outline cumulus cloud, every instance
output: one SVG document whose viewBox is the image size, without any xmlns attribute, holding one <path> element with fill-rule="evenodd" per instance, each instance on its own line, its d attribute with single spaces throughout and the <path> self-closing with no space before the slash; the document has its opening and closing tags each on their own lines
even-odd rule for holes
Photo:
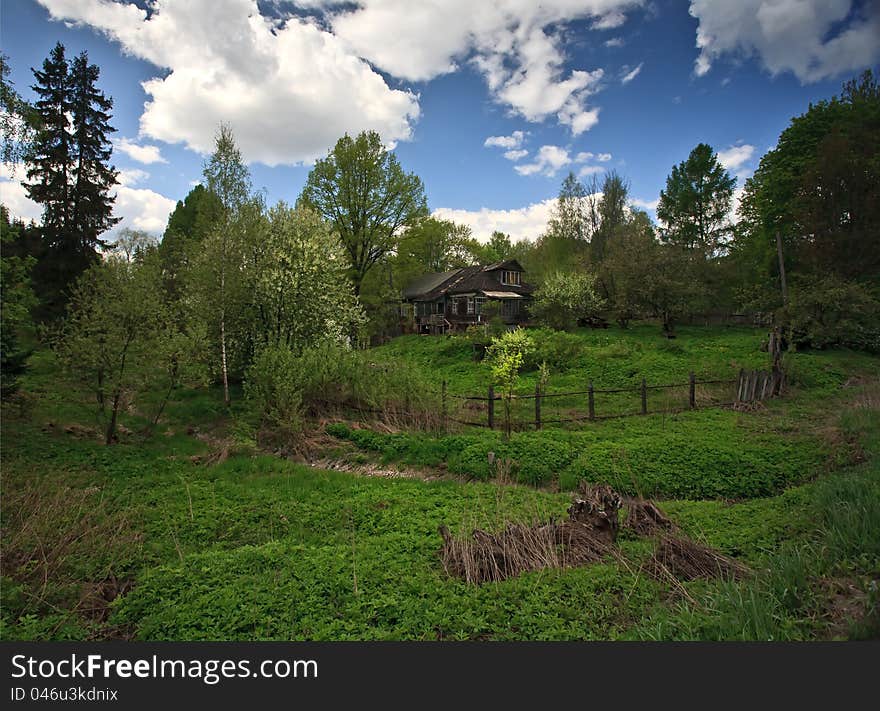
<svg viewBox="0 0 880 711">
<path fill-rule="evenodd" d="M 262 16 L 256 0 L 153 0 L 148 12 L 133 4 L 100 0 L 39 0 L 54 19 L 93 27 L 120 44 L 123 50 L 166 71 L 142 85 L 149 98 L 140 120 L 140 134 L 151 139 L 182 144 L 205 155 L 213 149 L 213 138 L 220 121 L 230 124 L 245 159 L 270 165 L 308 163 L 325 153 L 341 134 L 376 129 L 388 145 L 411 138 L 412 124 L 419 116 L 418 96 L 409 91 L 390 88 L 383 77 L 352 52 L 349 44 L 312 21 L 294 16 L 280 19 Z"/>
<path fill-rule="evenodd" d="M 525 239 L 535 241 L 545 230 L 556 202 L 555 197 L 522 208 L 506 210 L 500 210 L 485 208 L 476 211 L 450 208 L 439 208 L 432 214 L 439 219 L 451 220 L 459 224 L 464 224 L 471 228 L 473 236 L 481 242 L 488 242 L 493 231 L 498 230 L 511 235 L 513 240 Z"/>
<path fill-rule="evenodd" d="M 522 144 L 524 137 L 524 131 L 514 131 L 510 136 L 489 136 L 484 142 L 484 147 L 496 147 L 508 149 L 512 149 L 519 148 Z"/>
<path fill-rule="evenodd" d="M 135 188 L 125 185 L 118 185 L 116 191 L 117 195 L 114 210 L 114 215 L 123 218 L 104 238 L 111 237 L 124 227 L 156 234 L 162 233 L 167 225 L 168 218 L 177 202 L 152 190 L 144 188 Z"/>
<path fill-rule="evenodd" d="M 514 150 L 507 151 L 503 154 L 506 159 L 513 161 L 517 161 L 524 157 L 528 155 L 528 151 L 524 149 Z"/>
<path fill-rule="evenodd" d="M 40 222 L 42 215 L 42 209 L 40 205 L 30 199 L 20 182 L 24 177 L 24 170 L 23 166 L 18 166 L 15 172 L 5 163 L 0 162 L 0 201 L 8 210 L 11 218 L 15 218 L 28 222 L 32 220 Z"/>
<path fill-rule="evenodd" d="M 641 71 L 644 63 L 640 63 L 640 64 L 631 70 L 630 70 L 628 66 L 624 67 L 621 78 L 621 83 L 625 85 L 635 79 Z"/>
<path fill-rule="evenodd" d="M 607 162 L 611 160 L 613 156 L 609 153 L 602 153 L 597 156 L 597 160 L 601 162 Z"/>
<path fill-rule="evenodd" d="M 750 161 L 755 151 L 755 146 L 748 144 L 737 144 L 717 152 L 718 159 L 721 164 L 726 170 L 734 172 L 738 171 L 744 164 Z"/>
<path fill-rule="evenodd" d="M 621 47 L 625 44 L 623 39 L 619 37 L 615 37 L 605 41 L 603 45 L 609 48 L 614 48 Z"/>
<path fill-rule="evenodd" d="M 603 166 L 593 165 L 586 165 L 581 168 L 578 173 L 578 177 L 587 177 L 601 173 L 606 170 Z"/>
<path fill-rule="evenodd" d="M 114 215 L 122 218 L 113 229 L 103 235 L 103 238 L 112 240 L 117 232 L 124 227 L 128 227 L 153 233 L 160 233 L 164 231 L 169 215 L 176 205 L 175 201 L 149 189 L 131 187 L 146 179 L 148 174 L 138 169 L 120 171 L 119 179 L 121 183 L 115 187 L 116 197 L 114 208 Z M 29 198 L 20 182 L 24 176 L 24 169 L 19 167 L 13 175 L 8 166 L 0 163 L 0 202 L 7 207 L 12 217 L 28 221 L 32 220 L 40 222 L 42 218 L 42 207 Z"/>
<path fill-rule="evenodd" d="M 140 145 L 129 139 L 125 138 L 120 138 L 113 141 L 113 147 L 126 155 L 131 159 L 142 164 L 168 163 L 162 156 L 159 147 L 152 145 Z"/>
<path fill-rule="evenodd" d="M 538 151 L 533 162 L 515 166 L 516 172 L 524 176 L 536 174 L 541 174 L 550 177 L 554 176 L 559 169 L 573 162 L 567 150 L 558 146 L 552 145 L 544 145 Z"/>
<path fill-rule="evenodd" d="M 699 21 L 696 46 L 701 51 L 695 62 L 695 74 L 702 76 L 709 72 L 714 62 L 724 55 L 757 56 L 767 70 L 774 75 L 791 70 L 802 83 L 814 82 L 870 66 L 880 59 L 880 1 L 872 0 L 854 6 L 852 0 L 740 0 L 734 3 L 723 0 L 691 0 L 689 13 Z"/>
<path fill-rule="evenodd" d="M 649 211 L 655 211 L 659 203 L 659 198 L 652 200 L 646 200 L 635 198 L 630 200 L 630 204 L 636 207 Z"/>
<path fill-rule="evenodd" d="M 124 169 L 119 171 L 117 178 L 119 185 L 130 187 L 147 180 L 150 176 L 146 171 L 139 169 Z"/>
<path fill-rule="evenodd" d="M 553 115 L 575 135 L 590 129 L 598 121 L 598 110 L 587 105 L 588 97 L 596 91 L 603 74 L 601 69 L 566 71 L 562 34 L 567 23 L 576 20 L 591 20 L 595 29 L 619 27 L 625 21 L 627 12 L 644 5 L 644 0 L 547 0 L 541 3 L 525 0 L 474 3 L 470 0 L 446 0 L 442 3 L 413 3 L 409 0 L 361 0 L 353 10 L 348 4 L 330 12 L 330 23 L 335 34 L 350 45 L 357 54 L 394 76 L 412 81 L 425 81 L 457 70 L 468 61 L 481 72 L 494 99 L 528 121 L 541 121 Z M 341 5 L 331 0 L 321 3 L 329 7 Z"/>
</svg>

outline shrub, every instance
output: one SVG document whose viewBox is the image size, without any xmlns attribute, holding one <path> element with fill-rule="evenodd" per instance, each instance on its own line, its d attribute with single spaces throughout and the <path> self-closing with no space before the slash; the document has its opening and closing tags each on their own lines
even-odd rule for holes
<svg viewBox="0 0 880 711">
<path fill-rule="evenodd" d="M 837 346 L 843 346 L 880 353 L 880 302 L 860 284 L 841 280 L 832 274 L 819 278 L 803 279 L 792 288 L 791 299 L 784 313 L 794 343 L 799 347 L 822 349 Z"/>
</svg>

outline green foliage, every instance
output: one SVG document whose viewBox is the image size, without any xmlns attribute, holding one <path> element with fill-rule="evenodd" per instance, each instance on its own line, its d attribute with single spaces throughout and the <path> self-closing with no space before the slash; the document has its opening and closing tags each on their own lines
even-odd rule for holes
<svg viewBox="0 0 880 711">
<path fill-rule="evenodd" d="M 764 155 L 754 175 L 746 183 L 740 209 L 741 220 L 734 246 L 741 280 L 754 284 L 778 284 L 779 273 L 776 251 L 776 233 L 781 237 L 788 276 L 814 274 L 820 276 L 832 272 L 846 280 L 873 280 L 880 269 L 880 249 L 874 236 L 879 225 L 880 185 L 878 181 L 880 97 L 875 75 L 869 69 L 860 77 L 845 83 L 841 95 L 811 104 L 805 113 L 793 119 L 779 137 L 775 148 Z"/>
<path fill-rule="evenodd" d="M 821 277 L 799 279 L 792 287 L 790 301 L 784 313 L 784 319 L 788 326 L 792 340 L 800 348 L 825 348 L 842 346 L 880 352 L 880 302 L 858 283 L 843 281 L 832 274 Z"/>
<path fill-rule="evenodd" d="M 711 146 L 700 142 L 691 152 L 687 160 L 674 167 L 666 183 L 666 187 L 660 194 L 657 215 L 665 224 L 664 237 L 667 241 L 689 250 L 697 250 L 707 257 L 715 255 L 722 249 L 730 234 L 728 215 L 731 209 L 736 181 L 723 167 Z"/>
<path fill-rule="evenodd" d="M 116 440 L 119 412 L 138 394 L 148 390 L 170 389 L 183 382 L 199 382 L 203 335 L 196 325 L 191 330 L 173 323 L 163 302 L 156 298 L 159 288 L 158 256 L 153 252 L 140 261 L 130 262 L 118 257 L 111 257 L 90 268 L 79 281 L 71 298 L 68 315 L 57 338 L 56 347 L 60 360 L 68 371 L 92 392 L 99 420 L 105 428 L 105 439 L 108 444 Z"/>
<path fill-rule="evenodd" d="M 531 314 L 539 323 L 558 330 L 573 330 L 582 320 L 598 317 L 605 304 L 597 293 L 595 276 L 585 272 L 567 273 L 558 272 L 545 279 L 535 296 L 530 308 Z"/>
<path fill-rule="evenodd" d="M 35 261 L 32 257 L 9 254 L 6 245 L 15 240 L 22 225 L 10 224 L 7 209 L 0 204 L 0 240 L 3 246 L 3 252 L 0 258 L 0 315 L 2 315 L 2 328 L 0 334 L 0 392 L 5 397 L 17 390 L 17 378 L 25 372 L 27 359 L 31 353 L 27 350 L 19 347 L 19 338 L 21 331 L 32 326 L 31 311 L 36 305 L 37 301 L 31 286 L 31 274 Z"/>
<path fill-rule="evenodd" d="M 376 131 L 364 131 L 352 140 L 347 134 L 339 140 L 326 158 L 318 160 L 309 174 L 300 199 L 302 203 L 315 209 L 333 228 L 340 237 L 349 258 L 351 276 L 355 294 L 359 295 L 364 277 L 376 263 L 396 247 L 402 231 L 427 215 L 426 199 L 422 182 L 416 175 L 404 173 L 395 155 L 386 150 Z"/>
</svg>

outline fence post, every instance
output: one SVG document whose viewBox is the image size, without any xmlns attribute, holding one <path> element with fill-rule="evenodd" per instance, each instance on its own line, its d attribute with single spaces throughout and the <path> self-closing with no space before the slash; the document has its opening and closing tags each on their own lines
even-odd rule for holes
<svg viewBox="0 0 880 711">
<path fill-rule="evenodd" d="M 690 409 L 695 409 L 695 375 L 692 371 L 689 376 L 689 405 Z"/>
<path fill-rule="evenodd" d="M 441 397 L 442 429 L 445 435 L 448 431 L 448 421 L 447 398 L 447 381 L 443 379 L 442 384 Z"/>
<path fill-rule="evenodd" d="M 588 390 L 588 396 L 589 418 L 591 421 L 596 419 L 595 418 L 594 389 L 593 382 L 590 380 Z"/>
<path fill-rule="evenodd" d="M 494 429 L 494 387 L 489 385 L 488 392 L 488 425 L 489 429 Z"/>
<path fill-rule="evenodd" d="M 737 382 L 737 386 L 736 403 L 742 402 L 743 396 L 743 388 L 745 376 L 745 370 L 741 368 L 738 377 Z"/>
<path fill-rule="evenodd" d="M 540 383 L 536 382 L 535 391 L 535 424 L 536 430 L 540 430 L 542 425 L 541 424 L 541 398 Z"/>
<path fill-rule="evenodd" d="M 646 416 L 647 412 L 647 392 L 646 379 L 643 377 L 641 385 L 641 414 Z"/>
</svg>

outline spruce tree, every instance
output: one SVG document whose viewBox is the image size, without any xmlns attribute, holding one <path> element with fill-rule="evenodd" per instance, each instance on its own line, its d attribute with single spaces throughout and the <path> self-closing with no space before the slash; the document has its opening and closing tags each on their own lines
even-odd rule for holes
<svg viewBox="0 0 880 711">
<path fill-rule="evenodd" d="M 43 206 L 43 235 L 45 255 L 36 269 L 37 281 L 49 315 L 57 315 L 65 304 L 69 287 L 97 258 L 99 248 L 106 246 L 99 236 L 119 220 L 111 216 L 115 197 L 110 192 L 116 182 L 116 170 L 108 164 L 112 149 L 107 135 L 115 130 L 110 124 L 112 101 L 96 87 L 100 72 L 96 65 L 90 65 L 85 51 L 68 63 L 63 44 L 58 42 L 39 70 L 33 70 L 36 82 L 32 87 L 38 97 L 34 107 L 41 127 L 26 156 L 28 167 L 25 187 L 31 199 Z"/>
</svg>

